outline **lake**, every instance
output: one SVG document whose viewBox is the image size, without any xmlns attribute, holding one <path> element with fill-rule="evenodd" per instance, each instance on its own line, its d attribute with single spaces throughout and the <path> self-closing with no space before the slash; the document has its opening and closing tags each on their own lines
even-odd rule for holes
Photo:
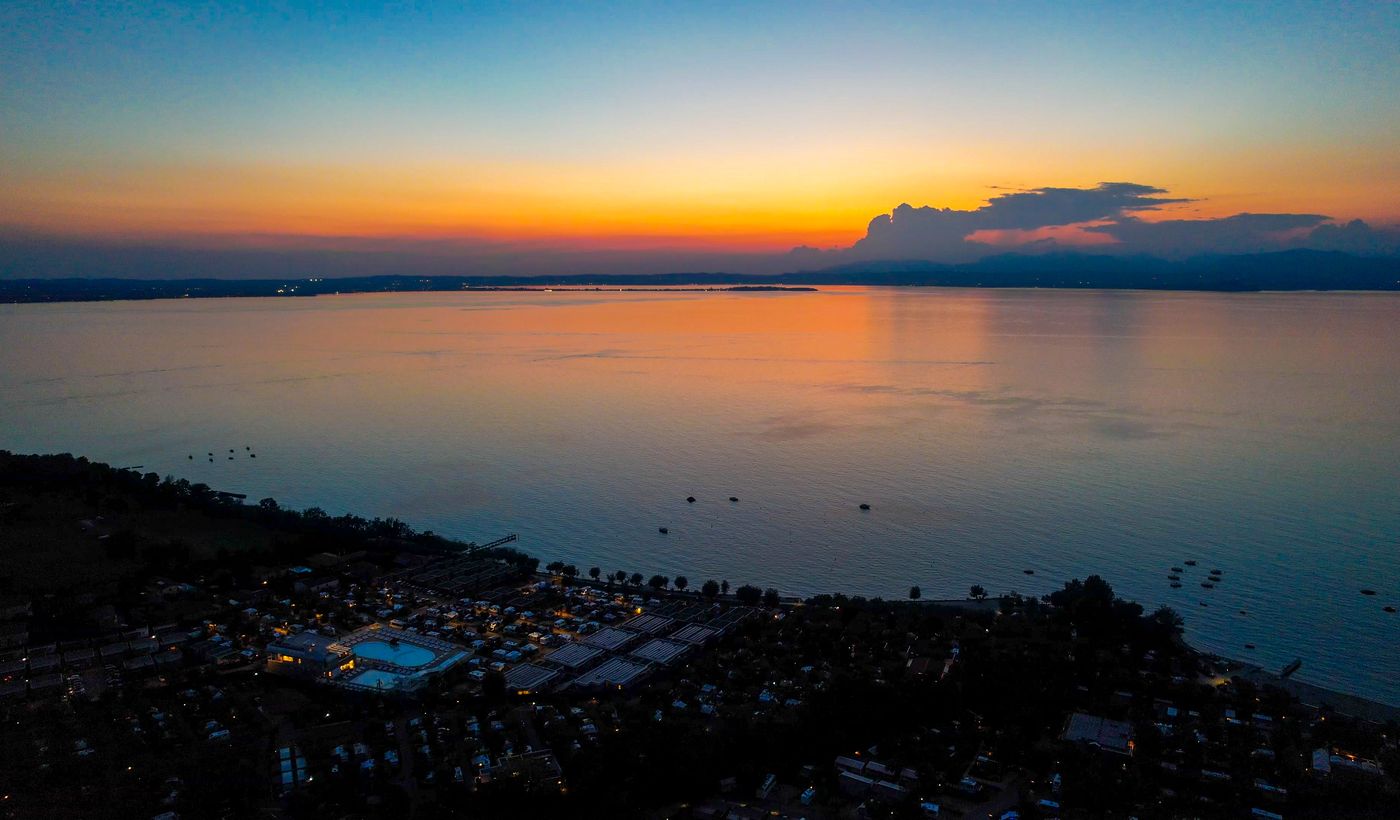
<svg viewBox="0 0 1400 820">
<path fill-rule="evenodd" d="M 0 447 L 22 452 L 71 452 L 301 507 L 401 518 L 418 527 L 481 542 L 515 531 L 529 553 L 580 565 L 772 586 L 792 595 L 834 591 L 903 598 L 915 583 L 926 598 L 966 596 L 969 585 L 1038 595 L 1093 572 L 1148 608 L 1167 603 L 1182 612 L 1192 644 L 1276 669 L 1301 656 L 1300 679 L 1400 704 L 1400 617 L 1381 610 L 1400 603 L 1400 294 L 1238 294 L 832 288 L 810 293 L 658 292 L 495 292 L 0 306 Z M 1215 590 L 1199 586 L 1211 568 L 1224 573 Z M 1169 588 L 1170 567 L 1185 567 L 1181 589 Z"/>
</svg>

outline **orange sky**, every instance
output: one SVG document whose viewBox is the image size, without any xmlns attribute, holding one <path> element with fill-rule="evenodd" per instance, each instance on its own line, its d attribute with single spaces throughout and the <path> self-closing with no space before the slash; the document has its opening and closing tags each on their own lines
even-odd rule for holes
<svg viewBox="0 0 1400 820">
<path fill-rule="evenodd" d="M 847 245 L 863 235 L 868 220 L 900 203 L 972 209 L 1000 191 L 990 186 L 1091 185 L 1103 179 L 1132 179 L 1167 187 L 1176 195 L 1199 199 L 1159 213 L 1194 218 L 1251 212 L 1320 212 L 1344 218 L 1363 217 L 1382 223 L 1399 218 L 1395 199 L 1377 196 L 1377 187 L 1400 191 L 1400 177 L 1383 156 L 1352 156 L 1355 183 L 1322 185 L 1316 176 L 1335 176 L 1335 167 L 1312 171 L 1301 152 L 1131 172 L 1119 161 L 1111 171 L 1078 165 L 1039 176 L 1029 162 L 1006 162 L 985 150 L 962 152 L 963 159 L 920 170 L 913 156 L 854 165 L 835 157 L 782 155 L 671 157 L 601 166 L 527 163 L 377 166 L 141 163 L 133 167 L 73 167 L 62 173 L 12 174 L 4 200 L 4 222 L 47 233 L 160 237 L 236 235 L 441 237 L 593 248 L 683 247 L 780 251 L 801 244 L 823 247 Z"/>
<path fill-rule="evenodd" d="M 1324 5 L 1278 3 L 1262 9 L 1204 7 L 1185 14 L 1154 5 L 1056 3 L 1012 9 L 905 4 L 811 10 L 761 4 L 729 8 L 472 7 L 382 15 L 351 4 L 330 10 L 293 3 L 283 10 L 212 14 L 168 8 L 30 8 L 14 13 L 0 35 L 0 228 L 72 236 L 135 239 L 248 241 L 247 237 L 435 237 L 571 248 L 781 251 L 796 245 L 850 245 L 872 218 L 901 204 L 972 209 L 1006 188 L 1091 187 L 1102 181 L 1135 182 L 1198 200 L 1170 209 L 1179 218 L 1254 212 L 1316 213 L 1383 224 L 1400 223 L 1400 49 L 1400 5 L 1362 3 L 1339 15 Z"/>
</svg>

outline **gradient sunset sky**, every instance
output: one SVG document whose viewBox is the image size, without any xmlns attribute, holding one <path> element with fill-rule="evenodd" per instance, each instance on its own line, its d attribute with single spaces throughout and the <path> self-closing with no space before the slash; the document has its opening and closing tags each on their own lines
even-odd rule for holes
<svg viewBox="0 0 1400 820">
<path fill-rule="evenodd" d="M 1385 226 L 1400 220 L 1400 5 L 1392 2 L 759 4 L 447 3 L 372 8 L 369 3 L 163 4 L 60 3 L 7 2 L 0 11 L 0 226 L 10 235 L 259 248 L 327 239 L 461 242 L 518 249 L 777 253 L 796 246 L 845 247 L 864 236 L 870 219 L 903 203 L 970 210 L 1005 192 L 1130 180 L 1184 199 L 1140 213 L 1144 220 L 1213 218 L 1242 213 L 1312 214 Z"/>
</svg>

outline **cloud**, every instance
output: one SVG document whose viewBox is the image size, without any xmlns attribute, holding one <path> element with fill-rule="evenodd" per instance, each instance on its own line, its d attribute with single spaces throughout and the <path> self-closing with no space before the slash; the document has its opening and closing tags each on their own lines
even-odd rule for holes
<svg viewBox="0 0 1400 820">
<path fill-rule="evenodd" d="M 1339 251 L 1369 256 L 1393 255 L 1400 254 L 1400 229 L 1376 229 L 1361 220 L 1357 219 L 1344 224 L 1320 224 L 1308 234 L 1305 245 L 1320 250 Z"/>
<path fill-rule="evenodd" d="M 1159 187 L 1129 182 L 1103 182 L 1091 188 L 1045 187 L 994 196 L 982 207 L 970 210 L 924 207 L 916 208 L 904 203 L 889 213 L 875 217 L 870 223 L 865 237 L 855 243 L 848 255 L 855 259 L 936 259 L 940 261 L 960 261 L 987 254 L 986 244 L 969 240 L 970 236 L 981 231 L 1027 231 L 1123 218 L 1130 214 L 1190 200 L 1163 196 L 1167 191 Z"/>
<path fill-rule="evenodd" d="M 1022 230 L 1076 224 L 1120 216 L 1133 211 L 1153 210 L 1167 204 L 1188 202 L 1188 199 L 1156 196 L 1167 193 L 1166 189 L 1128 182 L 1104 182 L 1093 188 L 1083 189 L 1049 187 L 992 197 L 987 205 L 971 213 L 978 216 L 979 229 L 994 230 Z"/>
<path fill-rule="evenodd" d="M 1259 214 L 1243 213 L 1228 217 L 1211 219 L 1146 221 L 1130 216 L 1124 216 L 1106 224 L 1084 227 L 1085 232 L 1106 235 L 1114 239 L 1121 250 L 1170 258 L 1213 253 L 1227 254 L 1264 252 L 1299 245 L 1299 231 L 1318 228 L 1329 220 L 1327 216 L 1315 214 Z"/>
<path fill-rule="evenodd" d="M 1000 194 L 973 210 L 902 205 L 871 220 L 866 235 L 849 248 L 824 251 L 797 247 L 788 257 L 795 267 L 810 269 L 854 262 L 923 260 L 950 263 L 967 262 L 998 253 L 1017 252 L 1030 254 L 1069 250 L 1103 254 L 1143 254 L 1171 258 L 1211 254 L 1244 254 L 1302 248 L 1343 251 L 1363 255 L 1400 254 L 1400 230 L 1376 229 L 1359 220 L 1337 225 L 1329 216 L 1313 213 L 1243 213 L 1221 218 L 1193 219 L 1152 219 L 1147 215 L 1166 206 L 1194 200 L 1170 195 L 1166 188 L 1131 182 L 1103 182 L 1088 188 L 1046 187 Z"/>
</svg>

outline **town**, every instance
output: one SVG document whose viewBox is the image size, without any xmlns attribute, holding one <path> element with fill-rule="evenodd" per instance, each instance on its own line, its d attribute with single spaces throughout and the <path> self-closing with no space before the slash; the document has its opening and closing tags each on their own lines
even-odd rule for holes
<svg viewBox="0 0 1400 820">
<path fill-rule="evenodd" d="M 1280 687 L 1246 681 L 1231 662 L 1196 652 L 1182 642 L 1180 617 L 1121 600 L 1096 575 L 1042 598 L 973 593 L 957 600 L 885 600 L 825 594 L 799 601 L 753 585 L 551 563 L 542 568 L 511 535 L 480 545 L 456 543 L 396 522 L 284 510 L 269 498 L 257 504 L 206 487 L 67 457 L 0 454 L 0 535 L 6 566 L 0 607 L 0 816 L 152 817 L 636 817 L 657 818 L 1382 817 L 1400 814 L 1396 721 L 1303 702 Z"/>
</svg>

